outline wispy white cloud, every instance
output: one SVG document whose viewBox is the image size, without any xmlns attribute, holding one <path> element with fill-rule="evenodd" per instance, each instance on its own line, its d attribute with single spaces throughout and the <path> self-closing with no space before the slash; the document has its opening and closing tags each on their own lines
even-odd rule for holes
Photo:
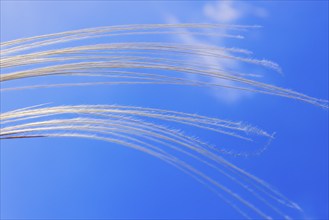
<svg viewBox="0 0 329 220">
<path fill-rule="evenodd" d="M 257 7 L 244 2 L 224 1 L 214 2 L 206 3 L 199 12 L 205 18 L 201 22 L 235 23 L 239 22 L 243 23 L 243 19 L 247 18 L 251 16 L 255 17 L 264 18 L 268 16 L 268 12 L 263 8 Z M 218 88 L 214 89 L 211 89 L 211 94 L 215 96 L 219 101 L 231 104 L 237 102 L 243 98 L 251 96 L 252 94 L 244 92 L 222 88 Z M 237 69 L 241 68 L 238 61 L 227 59 L 219 59 L 203 56 L 199 56 L 197 61 L 206 64 L 203 66 L 210 66 L 218 69 L 227 70 Z M 206 41 L 199 38 L 192 34 L 187 34 L 189 30 L 184 30 L 185 34 L 178 35 L 178 40 L 186 44 L 198 44 L 209 45 L 209 39 Z M 236 86 L 234 82 L 225 80 L 215 79 L 211 82 L 228 86 Z M 179 17 L 171 15 L 167 15 L 165 19 L 169 23 L 181 23 Z M 216 42 L 217 45 L 225 45 L 225 38 L 219 37 L 213 38 L 211 40 Z M 233 55 L 228 52 L 223 52 L 223 55 Z M 226 34 L 224 29 L 221 34 Z"/>
<path fill-rule="evenodd" d="M 258 7 L 246 2 L 223 1 L 219 1 L 215 2 L 208 3 L 204 6 L 203 11 L 204 15 L 211 19 L 215 21 L 226 23 L 232 23 L 244 18 L 251 16 L 257 17 L 260 18 L 264 18 L 268 16 L 268 13 L 264 8 Z"/>
</svg>

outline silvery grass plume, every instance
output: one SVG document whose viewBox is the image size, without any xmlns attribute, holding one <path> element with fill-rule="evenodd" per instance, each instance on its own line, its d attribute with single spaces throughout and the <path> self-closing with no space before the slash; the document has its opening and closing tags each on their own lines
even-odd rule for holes
<svg viewBox="0 0 329 220">
<path fill-rule="evenodd" d="M 107 39 L 111 37 L 146 35 L 187 34 L 184 30 L 189 30 L 188 34 L 194 34 L 239 39 L 244 37 L 235 33 L 243 32 L 260 27 L 258 26 L 226 25 L 214 24 L 148 24 L 144 25 L 126 25 L 84 29 L 20 39 L 1 43 L 1 93 L 17 90 L 69 86 L 143 84 L 167 84 L 210 87 L 220 87 L 284 97 L 301 101 L 327 109 L 328 101 L 315 98 L 287 89 L 257 81 L 254 74 L 238 72 L 233 70 L 221 69 L 210 66 L 205 67 L 201 62 L 190 62 L 188 58 L 199 57 L 212 57 L 218 59 L 232 60 L 251 65 L 263 66 L 281 73 L 280 67 L 272 61 L 250 58 L 251 52 L 245 49 L 199 45 L 188 45 L 164 42 L 131 42 L 109 43 Z M 240 152 L 236 153 L 230 149 L 217 147 L 161 124 L 167 122 L 172 122 L 218 133 L 241 141 L 259 146 L 253 153 L 258 154 L 262 152 L 273 138 L 273 135 L 255 127 L 246 124 L 191 114 L 158 109 L 113 105 L 90 105 L 46 107 L 39 105 L 1 113 L 1 141 L 20 138 L 65 137 L 85 138 L 110 142 L 138 150 L 158 158 L 176 167 L 201 182 L 246 218 L 258 217 L 270 219 L 274 216 L 287 219 L 291 218 L 282 209 L 288 207 L 301 212 L 300 208 L 268 184 L 224 159 L 220 154 L 244 154 Z M 50 84 L 34 84 L 20 87 L 6 86 L 6 82 L 35 77 L 50 77 Z M 74 41 L 84 42 L 96 38 L 107 40 L 100 44 L 65 45 Z M 53 83 L 54 77 L 66 78 L 68 83 Z M 223 34 L 215 33 L 219 28 L 234 32 L 232 34 Z M 224 178 L 231 182 L 229 186 L 220 182 Z M 88 79 L 77 83 L 74 77 Z M 247 196 L 237 193 L 237 188 L 241 189 Z M 229 85 L 223 81 L 235 82 Z M 217 83 L 211 79 L 221 79 Z"/>
<path fill-rule="evenodd" d="M 187 32 L 191 34 L 216 35 L 228 38 L 243 38 L 243 36 L 234 34 L 220 34 L 212 33 L 217 29 L 224 29 L 241 32 L 260 27 L 254 26 L 207 24 L 152 24 L 148 25 L 127 25 L 95 28 L 78 30 L 21 39 L 1 43 L 1 61 L 0 68 L 9 69 L 16 67 L 26 67 L 17 71 L 1 74 L 0 82 L 15 80 L 32 77 L 51 76 L 57 75 L 64 76 L 73 76 L 101 78 L 101 82 L 80 82 L 42 85 L 38 84 L 21 87 L 1 88 L 2 92 L 10 90 L 67 86 L 80 86 L 106 84 L 170 84 L 213 87 L 222 87 L 285 97 L 302 101 L 328 109 L 328 101 L 315 98 L 290 90 L 248 79 L 254 75 L 210 67 L 205 67 L 203 63 L 191 62 L 186 58 L 199 56 L 238 61 L 242 63 L 258 65 L 275 70 L 280 73 L 282 69 L 275 63 L 264 59 L 260 60 L 248 57 L 252 52 L 243 49 L 198 45 L 190 45 L 162 42 L 139 42 L 95 44 L 69 47 L 51 48 L 50 46 L 65 44 L 69 42 L 100 38 L 129 35 L 138 35 L 188 33 L 176 31 L 183 28 L 196 30 L 200 32 Z M 234 84 L 208 82 L 210 78 L 233 82 Z M 199 77 L 194 80 L 187 78 L 185 74 Z M 201 29 L 211 30 L 213 32 L 201 32 Z M 104 80 L 104 78 L 111 78 L 111 80 Z M 227 52 L 234 54 L 229 56 Z M 152 73 L 146 71 L 152 69 Z"/>
<path fill-rule="evenodd" d="M 221 149 L 213 146 L 180 132 L 155 123 L 146 121 L 147 118 L 184 124 L 230 136 L 246 141 L 255 141 L 254 137 L 261 137 L 265 142 L 265 146 L 273 138 L 270 134 L 249 125 L 213 118 L 179 112 L 137 107 L 112 105 L 82 105 L 80 106 L 34 107 L 20 109 L 1 114 L 1 122 L 2 128 L 0 138 L 3 139 L 53 137 L 72 137 L 92 139 L 105 141 L 121 145 L 141 151 L 158 158 L 174 166 L 188 174 L 212 190 L 221 198 L 245 217 L 250 218 L 247 212 L 251 211 L 263 218 L 270 219 L 271 217 L 247 198 L 235 193 L 231 188 L 220 183 L 216 176 L 212 177 L 203 170 L 196 168 L 195 162 L 200 163 L 204 168 L 212 170 L 221 176 L 221 181 L 225 178 L 244 191 L 264 204 L 265 208 L 283 217 L 289 218 L 280 210 L 280 206 L 287 206 L 300 211 L 299 207 L 263 181 L 230 163 L 220 155 Z M 238 207 L 242 205 L 251 210 L 246 212 Z M 60 119 L 53 119 L 49 116 L 59 116 Z"/>
</svg>

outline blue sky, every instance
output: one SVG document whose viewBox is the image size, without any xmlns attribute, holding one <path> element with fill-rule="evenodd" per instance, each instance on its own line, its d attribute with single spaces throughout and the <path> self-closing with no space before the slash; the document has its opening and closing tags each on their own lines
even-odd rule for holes
<svg viewBox="0 0 329 220">
<path fill-rule="evenodd" d="M 31 140 L 1 141 L 1 218 L 7 219 L 46 218 L 184 218 L 241 218 L 236 212 L 203 186 L 175 168 L 147 155 L 112 144 L 88 140 L 55 139 Z M 265 75 L 264 81 L 320 98 L 328 99 L 328 3 L 324 1 L 256 2 L 176 1 L 149 1 L 145 2 L 113 1 L 1 1 L 1 41 L 88 27 L 129 24 L 183 22 L 192 23 L 209 23 L 258 24 L 264 28 L 245 34 L 246 39 L 233 41 L 217 38 L 209 39 L 179 36 L 164 39 L 186 43 L 208 43 L 245 48 L 254 52 L 255 57 L 269 59 L 279 63 L 283 70 L 284 77 L 270 70 L 252 69 Z M 51 102 L 55 105 L 70 104 L 118 104 L 169 109 L 250 123 L 271 132 L 276 132 L 276 138 L 267 150 L 259 157 L 236 158 L 227 156 L 229 160 L 273 185 L 287 197 L 301 206 L 305 213 L 305 218 L 316 219 L 328 219 L 328 111 L 303 103 L 282 98 L 223 90 L 170 86 L 125 86 L 52 89 L 10 92 L 1 95 L 1 112 L 37 104 Z M 220 146 L 226 137 L 214 135 L 198 130 L 189 129 L 188 133 Z M 200 59 L 207 64 L 222 66 L 239 64 Z M 153 36 L 149 40 L 164 40 Z"/>
</svg>

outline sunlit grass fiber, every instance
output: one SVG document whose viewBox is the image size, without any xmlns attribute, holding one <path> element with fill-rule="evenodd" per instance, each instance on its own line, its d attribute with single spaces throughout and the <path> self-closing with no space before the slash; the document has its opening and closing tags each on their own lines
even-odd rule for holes
<svg viewBox="0 0 329 220">
<path fill-rule="evenodd" d="M 70 86 L 124 85 L 135 84 L 163 84 L 210 87 L 214 88 L 218 87 L 277 96 L 300 101 L 320 107 L 328 110 L 328 101 L 308 96 L 292 90 L 260 82 L 255 74 L 223 69 L 213 66 L 206 66 L 201 62 L 191 62 L 191 58 L 200 57 L 209 57 L 221 60 L 231 60 L 251 65 L 261 66 L 282 73 L 279 65 L 271 61 L 252 58 L 252 52 L 244 49 L 203 45 L 189 45 L 170 42 L 135 42 L 88 44 L 73 46 L 67 43 L 98 38 L 105 39 L 116 36 L 191 34 L 237 39 L 244 39 L 235 33 L 248 31 L 260 27 L 254 26 L 208 24 L 146 24 L 144 25 L 126 25 L 85 29 L 26 38 L 1 43 L 1 91 L 4 96 L 7 92 L 18 90 Z M 227 150 L 210 144 L 182 132 L 151 121 L 172 122 L 210 131 L 238 139 L 246 143 L 263 144 L 256 153 L 260 154 L 274 138 L 272 134 L 247 124 L 192 114 L 166 110 L 130 106 L 102 105 L 43 106 L 38 105 L 1 113 L 1 142 L 20 138 L 71 137 L 93 139 L 114 143 L 144 152 L 176 167 L 205 185 L 246 218 L 251 218 L 250 212 L 261 218 L 270 219 L 274 216 L 289 219 L 289 217 L 281 208 L 286 206 L 301 212 L 298 205 L 288 199 L 268 184 L 224 159 L 223 154 L 230 154 Z M 24 86 L 6 86 L 6 82 L 38 77 L 56 77 L 67 78 L 67 83 L 54 83 L 50 80 L 47 84 L 35 84 Z M 210 175 L 204 170 L 194 164 L 198 163 L 230 181 L 251 195 L 250 197 L 240 195 L 231 187 L 223 184 L 215 174 Z M 82 82 L 70 81 L 74 76 L 88 80 Z M 254 204 L 254 199 L 259 201 L 267 208 L 261 208 Z M 215 31 L 226 30 L 225 34 Z M 233 30 L 233 34 L 226 33 Z"/>
</svg>

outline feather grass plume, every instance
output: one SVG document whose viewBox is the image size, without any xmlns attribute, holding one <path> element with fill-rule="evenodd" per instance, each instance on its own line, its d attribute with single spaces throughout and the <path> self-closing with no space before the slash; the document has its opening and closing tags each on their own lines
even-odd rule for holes
<svg viewBox="0 0 329 220">
<path fill-rule="evenodd" d="M 192 30 L 189 34 L 199 34 L 240 39 L 244 36 L 233 34 L 219 34 L 213 31 L 224 29 L 236 32 L 241 32 L 260 27 L 252 26 L 209 24 L 149 24 L 147 25 L 127 25 L 84 29 L 20 39 L 1 43 L 1 93 L 15 90 L 69 86 L 81 86 L 107 84 L 168 84 L 211 87 L 220 87 L 284 97 L 301 101 L 327 109 L 328 101 L 315 98 L 287 89 L 254 80 L 254 75 L 209 66 L 205 67 L 202 62 L 190 62 L 189 57 L 204 57 L 231 60 L 272 69 L 280 73 L 280 66 L 271 61 L 250 58 L 251 52 L 243 49 L 198 45 L 188 45 L 164 42 L 138 42 L 87 44 L 75 46 L 64 46 L 69 42 L 128 35 L 175 34 L 186 34 L 185 29 Z M 273 135 L 250 125 L 186 113 L 148 108 L 113 105 L 76 105 L 54 107 L 34 106 L 1 113 L 1 141 L 20 138 L 67 137 L 85 138 L 110 142 L 138 150 L 158 158 L 182 170 L 212 190 L 246 218 L 259 217 L 271 220 L 272 214 L 281 218 L 290 218 L 281 208 L 286 206 L 301 212 L 300 208 L 268 184 L 224 159 L 220 153 L 230 153 L 226 149 L 213 146 L 198 139 L 159 124 L 167 122 L 186 125 L 235 138 L 245 143 L 262 144 L 255 153 L 261 153 L 273 138 Z M 20 87 L 5 87 L 6 82 L 29 78 L 53 76 L 66 78 L 70 80 L 74 77 L 98 78 L 100 81 L 77 82 L 37 84 Z M 247 193 L 248 197 L 240 195 L 229 186 L 222 184 L 218 176 L 226 179 Z M 211 79 L 218 79 L 235 83 L 231 84 L 215 82 Z M 257 206 L 253 200 L 259 201 L 264 207 Z M 185 75 L 199 76 L 193 80 Z M 199 32 L 206 29 L 211 32 Z M 241 205 L 248 210 L 241 209 Z"/>
<path fill-rule="evenodd" d="M 106 77 L 113 79 L 109 81 L 59 84 L 34 85 L 18 88 L 14 87 L 1 89 L 1 91 L 35 88 L 44 88 L 58 86 L 72 86 L 108 84 L 175 84 L 179 85 L 223 87 L 285 97 L 302 101 L 328 109 L 328 101 L 315 98 L 287 89 L 248 79 L 248 75 L 211 67 L 205 68 L 203 63 L 191 62 L 183 58 L 201 56 L 232 60 L 250 64 L 258 65 L 281 72 L 279 65 L 271 61 L 240 56 L 252 54 L 251 52 L 243 49 L 198 45 L 189 45 L 161 42 L 140 42 L 118 43 L 97 44 L 41 50 L 47 46 L 56 45 L 74 41 L 79 41 L 96 38 L 130 35 L 165 34 L 177 33 L 172 30 L 185 28 L 194 29 L 208 29 L 212 30 L 223 29 L 242 31 L 259 27 L 257 26 L 223 25 L 212 24 L 160 24 L 156 25 L 130 25 L 95 28 L 78 30 L 21 39 L 1 43 L 1 68 L 25 67 L 27 69 L 1 74 L 0 82 L 15 80 L 31 77 L 37 77 L 58 75 L 63 76 Z M 192 80 L 180 75 L 174 77 L 167 71 L 202 76 L 202 80 Z M 232 85 L 209 82 L 209 79 L 219 79 L 233 82 L 237 84 Z M 138 70 L 166 71 L 164 74 L 145 73 Z M 221 36 L 231 38 L 244 38 L 240 35 L 231 35 Z M 41 67 L 30 67 L 34 64 L 45 65 Z M 212 35 L 215 33 L 205 31 L 204 35 Z M 239 55 L 229 55 L 225 52 L 235 53 Z"/>
<path fill-rule="evenodd" d="M 199 170 L 182 159 L 182 154 L 204 165 L 209 169 L 212 169 L 261 201 L 272 210 L 284 217 L 276 206 L 283 205 L 293 208 L 299 208 L 263 181 L 230 163 L 218 154 L 219 149 L 180 132 L 154 123 L 148 122 L 144 118 L 152 118 L 164 121 L 171 121 L 196 127 L 242 139 L 246 141 L 252 141 L 252 136 L 261 136 L 268 140 L 273 139 L 271 135 L 257 128 L 239 123 L 201 116 L 171 111 L 137 107 L 112 105 L 108 106 L 92 105 L 85 106 L 67 106 L 20 109 L 1 114 L 2 128 L 0 138 L 5 139 L 40 137 L 73 137 L 93 139 L 111 142 L 145 152 L 179 168 L 216 192 L 219 196 L 245 216 L 249 217 L 246 213 L 235 207 L 234 199 L 262 217 L 269 219 L 268 215 L 258 208 L 250 201 L 233 192 L 229 187 L 223 185 L 217 180 L 209 176 L 203 171 Z M 68 116 L 61 119 L 48 119 L 49 116 L 64 116 Z M 249 179 L 243 183 L 242 178 Z"/>
</svg>

